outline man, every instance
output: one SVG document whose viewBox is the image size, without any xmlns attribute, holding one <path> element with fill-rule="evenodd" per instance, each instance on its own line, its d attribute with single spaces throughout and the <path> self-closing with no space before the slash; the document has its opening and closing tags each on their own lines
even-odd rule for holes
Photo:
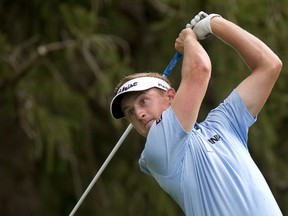
<svg viewBox="0 0 288 216">
<path fill-rule="evenodd" d="M 259 216 L 277 216 L 282 214 L 263 176 L 255 164 L 248 151 L 247 137 L 248 129 L 256 120 L 257 116 L 267 99 L 279 75 L 282 65 L 281 60 L 260 40 L 238 26 L 216 14 L 207 15 L 201 11 L 180 34 L 175 43 L 175 49 L 183 55 L 181 82 L 177 94 L 171 86 L 168 80 L 155 73 L 141 73 L 126 77 L 116 88 L 116 94 L 111 103 L 111 114 L 116 118 L 126 117 L 140 134 L 148 138 L 139 161 L 141 170 L 146 173 L 153 176 L 159 184 L 180 206 L 186 215 L 239 216 Z M 238 85 L 226 99 L 216 108 L 210 111 L 206 119 L 200 123 L 196 122 L 201 104 L 205 95 L 211 74 L 211 63 L 208 55 L 197 40 L 206 38 L 208 34 L 213 34 L 236 50 L 248 66 L 252 73 Z"/>
</svg>

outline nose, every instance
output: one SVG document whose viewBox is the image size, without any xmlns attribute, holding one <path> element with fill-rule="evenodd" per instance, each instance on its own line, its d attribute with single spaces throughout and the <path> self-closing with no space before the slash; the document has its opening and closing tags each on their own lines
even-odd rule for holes
<svg viewBox="0 0 288 216">
<path fill-rule="evenodd" d="M 140 120 L 144 119 L 144 118 L 146 115 L 144 110 L 140 108 L 138 108 L 135 110 L 137 118 Z"/>
</svg>

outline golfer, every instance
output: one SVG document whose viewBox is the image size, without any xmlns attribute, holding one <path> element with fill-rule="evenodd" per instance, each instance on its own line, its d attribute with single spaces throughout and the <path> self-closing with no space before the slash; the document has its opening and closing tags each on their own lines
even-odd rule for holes
<svg viewBox="0 0 288 216">
<path fill-rule="evenodd" d="M 183 55 L 183 59 L 180 84 L 177 92 L 172 88 L 168 80 L 157 73 L 140 73 L 128 76 L 122 80 L 116 88 L 116 94 L 111 103 L 111 113 L 117 119 L 124 117 L 130 122 L 139 133 L 147 138 L 139 163 L 142 171 L 154 177 L 159 184 L 179 205 L 187 216 L 245 216 L 278 216 L 282 214 L 276 202 L 266 181 L 250 155 L 247 142 L 249 127 L 255 123 L 258 114 L 265 103 L 278 77 L 283 64 L 276 54 L 260 40 L 237 25 L 216 14 L 208 15 L 201 11 L 181 32 L 175 43 L 175 49 Z M 201 104 L 205 95 L 211 75 L 211 64 L 209 56 L 197 40 L 206 39 L 209 34 L 213 34 L 218 38 L 236 50 L 247 65 L 251 72 L 229 95 L 219 106 L 211 110 L 203 122 L 196 123 Z M 227 73 L 235 73 L 235 71 L 227 71 Z"/>
</svg>

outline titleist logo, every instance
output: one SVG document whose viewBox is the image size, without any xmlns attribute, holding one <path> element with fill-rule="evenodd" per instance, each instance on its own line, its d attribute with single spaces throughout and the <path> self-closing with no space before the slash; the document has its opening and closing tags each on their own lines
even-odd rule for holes
<svg viewBox="0 0 288 216">
<path fill-rule="evenodd" d="M 164 89 L 168 89 L 168 87 L 160 83 L 158 83 L 158 86 L 164 88 Z"/>
<path fill-rule="evenodd" d="M 124 86 L 118 90 L 118 94 L 122 92 L 126 91 L 131 88 L 137 86 L 138 82 L 134 82 L 134 83 L 129 84 L 126 86 Z"/>
</svg>

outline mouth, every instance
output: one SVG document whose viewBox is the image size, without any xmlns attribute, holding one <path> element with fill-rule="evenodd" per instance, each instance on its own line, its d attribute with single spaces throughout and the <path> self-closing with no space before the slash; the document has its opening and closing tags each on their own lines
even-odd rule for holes
<svg viewBox="0 0 288 216">
<path fill-rule="evenodd" d="M 144 124 L 144 128 L 149 128 L 150 130 L 151 125 L 154 123 L 155 119 L 152 119 L 148 121 Z"/>
</svg>

